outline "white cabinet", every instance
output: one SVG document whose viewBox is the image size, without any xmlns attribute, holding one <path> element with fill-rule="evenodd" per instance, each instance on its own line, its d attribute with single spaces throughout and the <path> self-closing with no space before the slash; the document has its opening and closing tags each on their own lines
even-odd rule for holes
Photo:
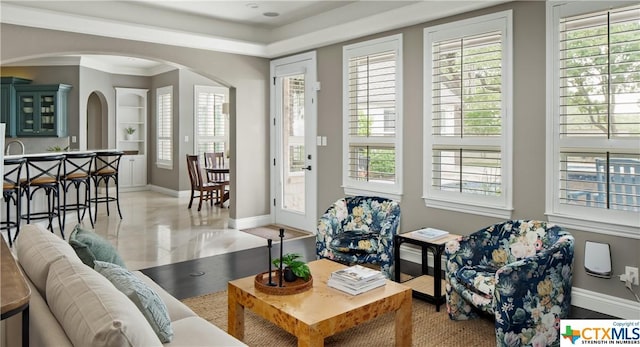
<svg viewBox="0 0 640 347">
<path fill-rule="evenodd" d="M 115 88 L 116 92 L 116 134 L 117 148 L 125 153 L 120 162 L 119 179 L 119 185 L 121 188 L 144 187 L 147 185 L 147 101 L 148 89 L 122 88 Z"/>
<path fill-rule="evenodd" d="M 146 156 L 140 155 L 126 155 L 122 157 L 120 164 L 119 179 L 119 186 L 123 188 L 140 187 L 146 186 L 147 182 L 147 163 Z"/>
</svg>

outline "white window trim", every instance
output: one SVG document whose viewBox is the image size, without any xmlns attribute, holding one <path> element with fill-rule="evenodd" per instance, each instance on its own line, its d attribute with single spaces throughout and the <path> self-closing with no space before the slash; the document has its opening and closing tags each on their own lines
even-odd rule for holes
<svg viewBox="0 0 640 347">
<path fill-rule="evenodd" d="M 171 117 L 173 118 L 174 96 L 173 89 L 173 85 L 162 87 L 156 89 L 155 104 L 156 102 L 156 164 L 156 168 L 162 169 L 173 170 L 173 153 L 171 160 L 160 160 L 158 157 L 159 151 L 157 150 L 159 143 L 159 139 L 160 139 L 158 127 L 159 125 L 159 118 L 160 116 L 158 108 L 159 96 L 165 94 L 171 94 L 171 102 L 172 112 Z M 170 136 L 173 142 L 173 125 Z M 172 120 L 172 126 L 173 124 L 173 119 Z M 173 146 L 171 150 L 173 151 Z"/>
<path fill-rule="evenodd" d="M 403 189 L 402 178 L 403 158 L 402 141 L 403 135 L 402 131 L 403 126 L 403 34 L 397 34 L 389 36 L 348 45 L 343 47 L 343 132 L 343 188 L 346 195 L 380 196 L 397 201 L 401 200 Z M 348 78 L 348 61 L 351 56 L 366 55 L 389 50 L 396 50 L 396 103 L 395 107 L 396 113 L 396 133 L 395 138 L 381 141 L 390 141 L 394 143 L 396 157 L 395 168 L 396 184 L 387 184 L 371 182 L 360 182 L 350 179 L 348 175 L 349 165 L 349 121 L 348 117 L 349 111 Z"/>
<path fill-rule="evenodd" d="M 426 206 L 441 209 L 505 219 L 510 219 L 513 211 L 513 168 L 513 106 L 512 102 L 513 80 L 513 38 L 512 11 L 509 10 L 426 28 L 424 30 L 424 75 L 423 82 L 424 99 L 423 134 L 423 198 Z M 457 37 L 470 34 L 475 34 L 487 29 L 503 31 L 503 71 L 502 136 L 496 140 L 500 142 L 502 168 L 501 172 L 502 180 L 502 193 L 500 197 L 490 197 L 431 189 L 432 175 L 432 148 L 433 142 L 432 135 L 432 74 L 431 41 L 441 40 L 447 37 Z"/>
<path fill-rule="evenodd" d="M 194 121 L 193 128 L 194 139 L 193 144 L 193 153 L 197 154 L 199 141 L 197 129 L 197 113 L 198 93 L 203 91 L 206 92 L 225 95 L 225 102 L 228 103 L 229 96 L 228 93 L 228 88 L 222 87 L 211 86 L 201 85 L 194 85 L 193 118 Z M 229 124 L 228 119 L 226 123 L 225 133 L 223 137 L 212 137 L 214 141 L 225 142 L 225 148 L 228 152 L 229 144 Z"/>
<path fill-rule="evenodd" d="M 547 39 L 546 55 L 547 59 L 547 71 L 546 86 L 547 93 L 546 138 L 546 188 L 545 213 L 549 221 L 569 228 L 615 236 L 640 239 L 640 219 L 636 212 L 617 211 L 566 205 L 561 205 L 558 194 L 560 190 L 558 177 L 559 167 L 560 144 L 558 118 L 555 112 L 558 108 L 559 53 L 558 48 L 558 23 L 561 17 L 603 10 L 628 5 L 630 2 L 620 1 L 576 1 L 574 2 L 548 2 L 546 7 Z"/>
</svg>

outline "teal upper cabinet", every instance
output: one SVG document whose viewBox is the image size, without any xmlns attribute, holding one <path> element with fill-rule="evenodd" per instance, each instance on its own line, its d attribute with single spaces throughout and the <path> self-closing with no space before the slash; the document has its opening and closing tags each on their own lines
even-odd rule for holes
<svg viewBox="0 0 640 347">
<path fill-rule="evenodd" d="M 62 137 L 67 136 L 67 96 L 72 86 L 64 84 L 57 84 L 55 85 L 15 85 L 17 99 L 16 104 L 17 108 L 15 117 L 16 135 L 20 137 L 38 136 L 43 137 Z"/>
<path fill-rule="evenodd" d="M 0 92 L 0 123 L 6 123 L 5 137 L 15 137 L 16 135 L 15 119 L 16 109 L 16 94 L 15 85 L 31 83 L 31 80 L 14 77 L 1 77 Z"/>
</svg>

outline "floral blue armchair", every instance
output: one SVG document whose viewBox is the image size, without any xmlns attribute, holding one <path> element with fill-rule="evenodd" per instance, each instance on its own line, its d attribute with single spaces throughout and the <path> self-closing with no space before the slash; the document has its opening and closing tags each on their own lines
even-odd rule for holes
<svg viewBox="0 0 640 347">
<path fill-rule="evenodd" d="M 543 221 L 523 220 L 513 220 L 493 225 L 446 244 L 445 251 L 447 258 L 445 275 L 448 313 L 452 320 L 463 320 L 474 318 L 481 312 L 494 315 L 497 346 L 559 346 L 559 319 L 566 318 L 570 310 L 574 245 L 574 237 L 558 226 Z"/>
<path fill-rule="evenodd" d="M 355 196 L 341 199 L 335 202 L 318 221 L 316 247 L 318 257 L 331 259 L 340 262 L 350 264 L 356 263 L 363 264 L 379 264 L 382 272 L 387 278 L 393 278 L 394 270 L 393 243 L 393 235 L 397 233 L 399 226 L 401 213 L 398 203 L 384 198 L 374 197 Z"/>
</svg>

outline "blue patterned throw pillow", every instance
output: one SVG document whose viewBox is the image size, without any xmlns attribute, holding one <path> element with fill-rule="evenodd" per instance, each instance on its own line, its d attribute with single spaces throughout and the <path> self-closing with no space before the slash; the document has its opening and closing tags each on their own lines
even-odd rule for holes
<svg viewBox="0 0 640 347">
<path fill-rule="evenodd" d="M 111 263 L 99 261 L 95 261 L 94 269 L 108 279 L 116 288 L 127 296 L 135 304 L 145 317 L 156 334 L 163 344 L 171 341 L 174 335 L 168 310 L 165 304 L 156 292 L 128 270 Z"/>
</svg>

